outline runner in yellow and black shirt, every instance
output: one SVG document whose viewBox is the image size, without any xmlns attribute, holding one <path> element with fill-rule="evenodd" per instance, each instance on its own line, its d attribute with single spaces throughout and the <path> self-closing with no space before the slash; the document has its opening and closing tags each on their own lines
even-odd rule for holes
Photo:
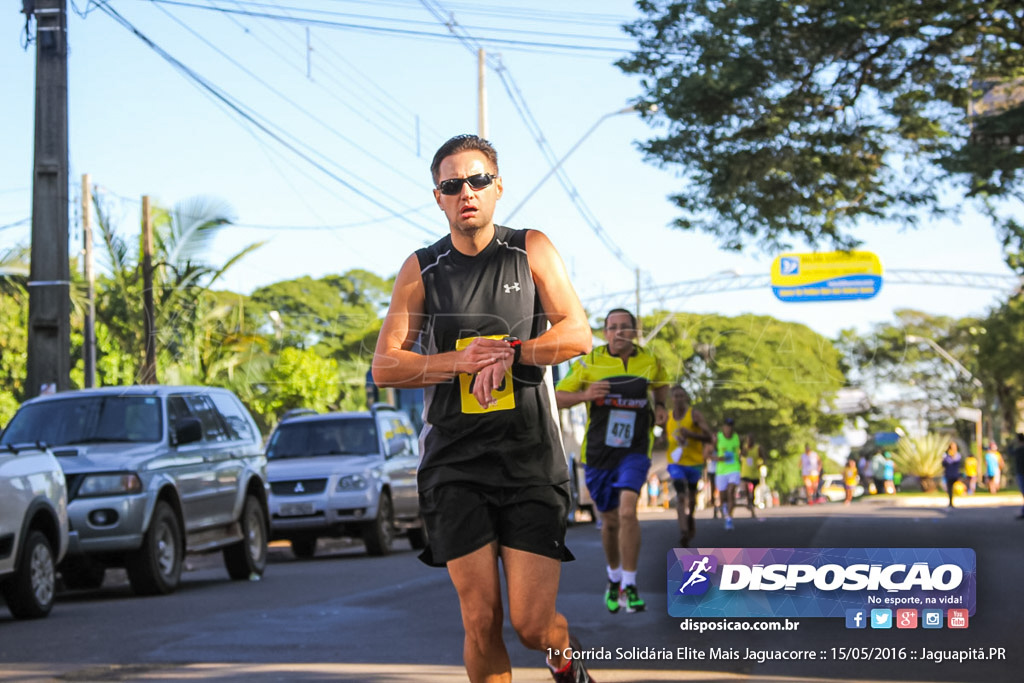
<svg viewBox="0 0 1024 683">
<path fill-rule="evenodd" d="M 635 344 L 637 333 L 635 316 L 625 309 L 615 309 L 607 315 L 604 328 L 607 344 L 597 348 L 579 360 L 555 388 L 558 408 L 567 408 L 582 402 L 587 402 L 588 424 L 582 451 L 587 486 L 602 521 L 602 543 L 606 554 L 609 583 L 605 596 L 606 606 L 613 614 L 625 605 L 627 612 L 642 611 L 646 606 L 636 589 L 636 574 L 640 543 L 640 531 L 636 513 L 639 494 L 647 479 L 653 442 L 652 433 L 654 423 L 664 426 L 666 419 L 667 376 L 654 356 Z M 653 392 L 654 406 L 649 398 Z"/>
<path fill-rule="evenodd" d="M 690 396 L 682 386 L 678 384 L 671 388 L 672 406 L 668 414 L 666 427 L 668 471 L 677 495 L 677 515 L 680 532 L 680 547 L 688 547 L 695 535 L 695 519 L 694 514 L 697 496 L 698 485 L 703 475 L 705 460 L 704 447 L 712 443 L 713 437 L 711 430 L 702 414 L 690 405 Z"/>
</svg>

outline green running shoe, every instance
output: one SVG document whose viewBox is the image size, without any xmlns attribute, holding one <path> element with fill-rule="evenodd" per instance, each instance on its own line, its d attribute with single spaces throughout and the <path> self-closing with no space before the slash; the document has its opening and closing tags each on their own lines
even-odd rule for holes
<svg viewBox="0 0 1024 683">
<path fill-rule="evenodd" d="M 609 581 L 605 596 L 605 600 L 606 606 L 610 613 L 617 613 L 620 608 L 620 583 Z"/>
<path fill-rule="evenodd" d="M 621 593 L 621 602 L 625 605 L 627 613 L 633 613 L 645 610 L 646 604 L 644 600 L 639 595 L 636 585 L 627 585 L 622 588 Z"/>
</svg>

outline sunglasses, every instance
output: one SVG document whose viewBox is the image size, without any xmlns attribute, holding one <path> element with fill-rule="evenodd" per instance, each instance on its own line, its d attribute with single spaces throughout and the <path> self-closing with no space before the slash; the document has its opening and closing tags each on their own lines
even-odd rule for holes
<svg viewBox="0 0 1024 683">
<path fill-rule="evenodd" d="M 446 195 L 455 195 L 460 194 L 464 183 L 468 183 L 471 189 L 478 191 L 490 186 L 493 182 L 496 176 L 488 173 L 482 173 L 470 176 L 466 178 L 454 178 L 441 181 L 438 185 L 440 193 Z"/>
</svg>

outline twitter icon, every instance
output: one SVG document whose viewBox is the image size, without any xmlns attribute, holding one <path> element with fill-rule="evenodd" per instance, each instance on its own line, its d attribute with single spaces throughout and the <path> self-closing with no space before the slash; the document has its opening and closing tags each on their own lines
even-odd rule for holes
<svg viewBox="0 0 1024 683">
<path fill-rule="evenodd" d="M 871 609 L 871 627 L 877 629 L 892 629 L 892 611 L 889 609 Z"/>
</svg>

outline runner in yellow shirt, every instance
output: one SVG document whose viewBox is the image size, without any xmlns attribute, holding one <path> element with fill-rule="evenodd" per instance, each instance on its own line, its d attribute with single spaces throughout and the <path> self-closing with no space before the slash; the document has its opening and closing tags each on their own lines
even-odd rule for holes
<svg viewBox="0 0 1024 683">
<path fill-rule="evenodd" d="M 760 468 L 763 463 L 760 446 L 755 442 L 753 433 L 747 433 L 742 444 L 741 463 L 740 472 L 742 488 L 745 494 L 746 502 L 752 518 L 757 519 L 754 501 L 755 490 L 760 481 Z"/>
<path fill-rule="evenodd" d="M 695 520 L 694 513 L 697 496 L 697 487 L 702 477 L 705 463 L 704 447 L 712 443 L 713 437 L 711 430 L 702 414 L 691 406 L 689 395 L 681 385 L 677 384 L 671 388 L 672 409 L 669 413 L 666 426 L 668 472 L 677 495 L 677 515 L 680 532 L 679 547 L 688 547 L 695 535 Z"/>
</svg>

